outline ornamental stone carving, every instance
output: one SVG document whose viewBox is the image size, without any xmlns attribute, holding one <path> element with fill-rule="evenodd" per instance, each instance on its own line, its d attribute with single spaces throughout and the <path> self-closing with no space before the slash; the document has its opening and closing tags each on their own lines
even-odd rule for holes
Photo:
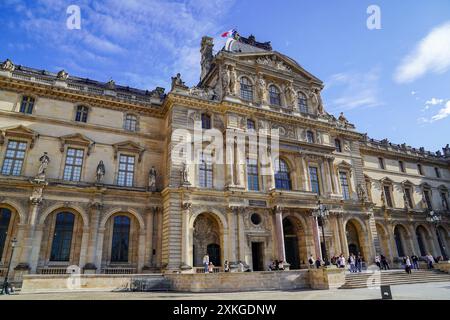
<svg viewBox="0 0 450 320">
<path fill-rule="evenodd" d="M 261 104 L 267 104 L 267 93 L 266 82 L 262 76 L 260 74 L 257 81 L 257 87 L 256 85 L 257 90 L 257 94 Z"/>
<path fill-rule="evenodd" d="M 7 59 L 2 63 L 1 68 L 3 71 L 13 72 L 15 70 L 15 66 L 10 59 Z"/>
<path fill-rule="evenodd" d="M 269 66 L 267 67 L 275 68 L 281 71 L 286 71 L 290 72 L 292 71 L 290 67 L 280 60 L 274 55 L 270 57 L 261 57 L 256 60 L 256 63 L 262 65 Z"/>
<path fill-rule="evenodd" d="M 62 70 L 57 73 L 57 79 L 62 81 L 66 81 L 68 79 L 69 75 L 65 70 Z"/>
<path fill-rule="evenodd" d="M 292 85 L 293 84 L 286 86 L 285 90 L 285 94 L 287 99 L 287 102 L 289 106 L 294 107 L 297 103 L 297 94 Z"/>
</svg>

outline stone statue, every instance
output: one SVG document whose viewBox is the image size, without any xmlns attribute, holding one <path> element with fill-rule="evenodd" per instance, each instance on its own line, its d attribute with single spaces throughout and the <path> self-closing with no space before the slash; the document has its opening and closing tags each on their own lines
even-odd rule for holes
<svg viewBox="0 0 450 320">
<path fill-rule="evenodd" d="M 102 160 L 101 160 L 98 165 L 97 167 L 96 174 L 96 179 L 97 183 L 100 183 L 103 178 L 105 174 L 105 166 Z"/>
<path fill-rule="evenodd" d="M 50 159 L 47 152 L 43 152 L 45 153 L 39 158 L 40 164 L 36 178 L 39 179 L 45 179 L 46 170 L 50 161 Z"/>
<path fill-rule="evenodd" d="M 236 91 L 237 75 L 235 68 L 231 67 L 230 68 L 230 92 L 232 95 L 236 95 Z"/>
<path fill-rule="evenodd" d="M 361 184 L 358 184 L 357 187 L 357 191 L 358 199 L 363 202 L 365 202 L 367 200 L 366 193 L 364 189 Z"/>
<path fill-rule="evenodd" d="M 261 77 L 259 77 L 257 83 L 258 96 L 259 96 L 262 105 L 263 104 L 267 104 L 267 95 L 266 84 L 265 80 Z"/>
<path fill-rule="evenodd" d="M 111 79 L 111 80 L 108 81 L 106 85 L 107 88 L 111 90 L 114 90 L 116 88 L 115 81 Z"/>
<path fill-rule="evenodd" d="M 344 115 L 343 112 L 341 112 L 339 117 L 338 120 L 339 121 L 345 124 L 348 124 L 349 122 Z"/>
<path fill-rule="evenodd" d="M 407 209 L 409 208 L 409 205 L 406 194 L 406 190 L 404 190 L 403 195 L 404 204 L 404 208 Z"/>
<path fill-rule="evenodd" d="M 290 85 L 286 87 L 285 92 L 287 99 L 288 105 L 292 107 L 293 107 L 296 105 L 297 99 L 297 94 L 292 85 Z"/>
<path fill-rule="evenodd" d="M 181 172 L 182 181 L 182 185 L 190 185 L 189 178 L 188 168 L 186 163 L 184 162 L 183 161 Z"/>
<path fill-rule="evenodd" d="M 172 80 L 172 89 L 176 86 L 178 86 L 185 87 L 185 83 L 183 82 L 181 78 L 181 74 L 179 73 L 177 73 L 176 76 L 171 78 Z"/>
<path fill-rule="evenodd" d="M 310 98 L 314 109 L 317 110 L 318 114 L 324 114 L 323 104 L 322 101 L 319 89 L 314 89 L 310 94 Z"/>
<path fill-rule="evenodd" d="M 60 80 L 64 81 L 68 79 L 69 75 L 65 70 L 62 70 L 57 73 L 57 79 Z"/>
<path fill-rule="evenodd" d="M 11 60 L 9 59 L 5 60 L 1 66 L 1 69 L 5 71 L 9 71 L 10 72 L 14 71 L 15 67 Z"/>
<path fill-rule="evenodd" d="M 149 182 L 148 187 L 150 191 L 155 191 L 156 189 L 156 179 L 157 173 L 154 167 L 155 166 L 152 166 L 149 172 Z"/>
<path fill-rule="evenodd" d="M 222 84 L 223 96 L 229 95 L 230 93 L 230 88 L 231 78 L 230 71 L 228 68 L 224 68 L 226 69 L 222 72 L 222 78 L 221 76 Z"/>
<path fill-rule="evenodd" d="M 383 190 L 381 192 L 381 202 L 383 207 L 387 206 L 386 205 L 386 203 L 385 196 Z"/>
</svg>

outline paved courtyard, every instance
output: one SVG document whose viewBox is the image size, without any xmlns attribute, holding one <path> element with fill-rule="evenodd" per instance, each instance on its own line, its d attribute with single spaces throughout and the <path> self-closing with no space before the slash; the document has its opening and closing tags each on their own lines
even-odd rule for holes
<svg viewBox="0 0 450 320">
<path fill-rule="evenodd" d="M 362 289 L 313 290 L 291 291 L 267 291 L 232 293 L 191 293 L 157 292 L 146 293 L 140 292 L 79 292 L 55 293 L 23 294 L 16 294 L 8 296 L 0 296 L 0 300 L 162 300 L 166 299 L 173 300 L 207 300 L 211 299 L 218 300 L 364 300 L 381 299 L 380 288 L 364 288 Z M 391 286 L 393 299 L 400 300 L 450 300 L 450 282 L 436 282 L 434 283 L 401 285 Z"/>
</svg>

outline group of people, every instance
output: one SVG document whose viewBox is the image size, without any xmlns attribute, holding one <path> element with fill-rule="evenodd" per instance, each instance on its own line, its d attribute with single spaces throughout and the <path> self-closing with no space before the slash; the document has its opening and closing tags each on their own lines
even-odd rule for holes
<svg viewBox="0 0 450 320">
<path fill-rule="evenodd" d="M 339 268 L 345 268 L 348 264 L 350 272 L 362 272 L 362 265 L 364 260 L 361 254 L 359 253 L 355 256 L 352 252 L 347 259 L 345 257 L 343 253 L 338 256 L 334 256 L 330 259 L 330 263 L 335 266 Z M 310 268 L 319 268 L 323 265 L 329 264 L 325 262 L 318 256 L 315 260 L 311 254 L 308 260 Z"/>
<path fill-rule="evenodd" d="M 272 261 L 271 265 L 269 265 L 268 271 L 283 271 L 284 269 L 284 264 L 282 260 L 275 260 L 273 261 Z"/>
</svg>

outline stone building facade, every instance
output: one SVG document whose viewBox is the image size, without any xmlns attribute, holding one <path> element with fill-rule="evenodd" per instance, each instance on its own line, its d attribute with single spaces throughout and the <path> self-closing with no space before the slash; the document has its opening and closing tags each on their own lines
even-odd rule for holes
<svg viewBox="0 0 450 320">
<path fill-rule="evenodd" d="M 201 44 L 201 80 L 197 86 L 188 88 L 177 73 L 167 94 L 162 87 L 147 91 L 75 77 L 62 70 L 58 74 L 15 65 L 9 59 L 0 66 L 0 269 L 3 276 L 10 262 L 16 279 L 27 273 L 53 274 L 66 272 L 67 266 L 78 266 L 83 273 L 142 273 L 166 271 L 194 272 L 201 266 L 203 256 L 207 251 L 214 265 L 221 266 L 226 259 L 233 266 L 240 260 L 254 270 L 265 270 L 273 259 L 285 260 L 293 270 L 305 267 L 309 256 L 334 255 L 360 252 L 368 263 L 372 262 L 376 254 L 384 254 L 392 263 L 405 254 L 448 256 L 449 230 L 450 147 L 434 153 L 384 141 L 376 141 L 358 132 L 342 113 L 338 119 L 326 112 L 320 94 L 324 84 L 292 59 L 272 49 L 270 43 L 258 43 L 253 36 L 246 38 L 236 35 L 214 56 L 212 38 L 204 37 Z M 239 148 L 237 143 L 223 144 L 222 163 L 211 163 L 202 156 L 206 143 L 192 144 L 194 162 L 183 162 L 176 147 L 179 140 L 194 135 L 198 123 L 200 131 L 215 130 L 226 140 L 229 133 L 235 139 L 265 130 L 278 129 L 279 147 L 277 159 L 269 157 L 269 174 L 263 174 L 258 153 Z M 326 206 L 329 213 L 323 228 L 312 214 L 318 208 L 318 201 Z M 432 224 L 427 218 L 430 214 L 441 219 Z M 17 245 L 12 255 L 12 238 L 17 238 Z"/>
</svg>

